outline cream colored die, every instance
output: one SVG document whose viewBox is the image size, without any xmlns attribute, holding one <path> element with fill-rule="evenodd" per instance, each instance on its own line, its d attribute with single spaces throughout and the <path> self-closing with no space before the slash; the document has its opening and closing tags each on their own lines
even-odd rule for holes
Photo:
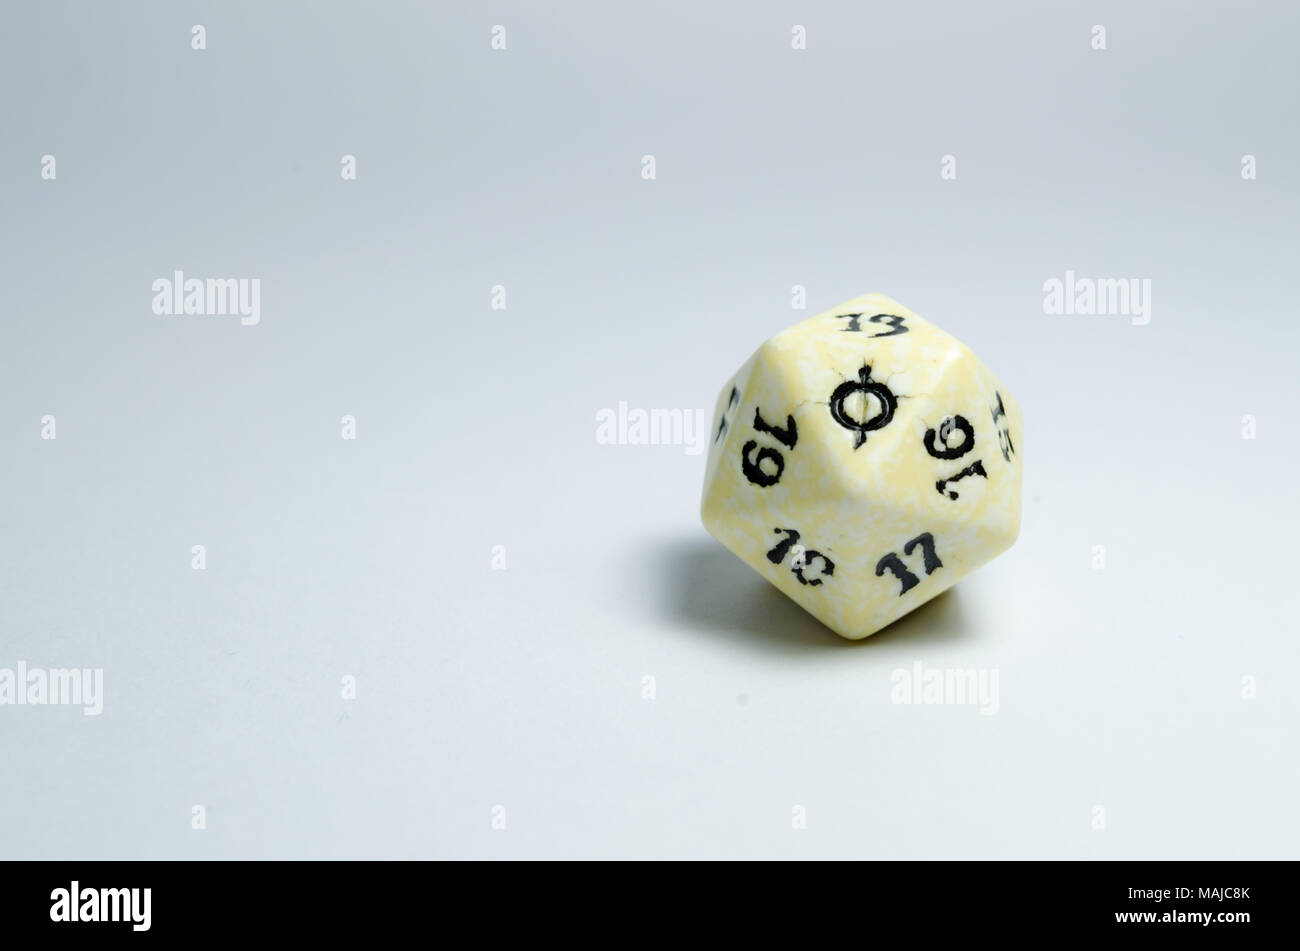
<svg viewBox="0 0 1300 951">
<path fill-rule="evenodd" d="M 866 637 L 950 587 L 964 575 L 1009 548 L 1019 534 L 1023 421 L 1017 401 L 966 346 L 886 296 L 870 293 L 804 321 L 767 340 L 723 388 L 716 407 L 701 508 L 704 525 L 724 545 L 834 631 L 851 640 Z"/>
</svg>

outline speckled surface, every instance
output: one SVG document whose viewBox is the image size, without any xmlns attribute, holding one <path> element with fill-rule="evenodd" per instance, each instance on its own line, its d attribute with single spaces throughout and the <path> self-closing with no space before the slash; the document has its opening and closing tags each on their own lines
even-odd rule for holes
<svg viewBox="0 0 1300 951">
<path fill-rule="evenodd" d="M 834 631 L 851 640 L 868 636 L 932 598 L 1012 545 L 1020 529 L 1023 422 L 1018 401 L 967 346 L 887 296 L 868 293 L 810 318 L 770 338 L 723 386 L 716 403 L 701 508 L 704 525 L 719 541 Z"/>
</svg>

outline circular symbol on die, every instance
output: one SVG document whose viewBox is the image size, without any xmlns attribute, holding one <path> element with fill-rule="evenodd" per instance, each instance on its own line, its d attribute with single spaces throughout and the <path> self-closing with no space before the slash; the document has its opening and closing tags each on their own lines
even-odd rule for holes
<svg viewBox="0 0 1300 951">
<path fill-rule="evenodd" d="M 882 428 L 891 421 L 897 406 L 896 396 L 882 383 L 870 379 L 870 366 L 864 366 L 858 373 L 858 380 L 845 381 L 832 392 L 829 404 L 831 414 L 836 423 L 855 432 L 854 450 L 858 448 L 866 441 L 867 433 Z M 862 394 L 858 415 L 851 413 L 845 404 L 858 393 Z"/>
</svg>

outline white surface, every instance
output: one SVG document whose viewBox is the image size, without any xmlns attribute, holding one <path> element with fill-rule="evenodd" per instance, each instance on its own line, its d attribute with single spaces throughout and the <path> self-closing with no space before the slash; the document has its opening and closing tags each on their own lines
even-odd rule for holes
<svg viewBox="0 0 1300 951">
<path fill-rule="evenodd" d="M 385 5 L 381 13 L 297 6 L 43 5 L 5 11 L 0 194 L 5 211 L 6 301 L 0 349 L 0 663 L 104 668 L 105 711 L 0 706 L 0 853 L 6 857 L 511 856 L 1296 857 L 1294 568 L 1297 149 L 1292 7 L 896 7 L 667 4 L 632 11 L 566 3 L 564 12 Z M 1018 396 L 1026 413 L 1024 526 L 1016 547 L 929 606 L 862 644 L 841 643 L 707 537 L 696 518 L 703 459 L 678 447 L 598 446 L 594 418 L 602 407 L 701 408 L 764 336 L 868 289 L 890 294 L 972 346 Z M 262 323 L 154 316 L 150 282 L 174 271 L 262 279 Z M 1041 285 L 1065 273 L 1153 280 L 1152 322 L 1043 315 Z M 918 663 L 999 671 L 999 711 L 890 703 L 891 672 Z M 491 24 L 508 25 L 509 50 L 489 50 Z M 808 50 L 790 50 L 791 23 L 809 26 Z M 808 287 L 808 311 L 789 310 L 791 284 Z M 958 181 L 939 180 L 941 155 L 958 156 Z M 1240 179 L 1241 154 L 1258 155 L 1259 180 Z M 1108 25 L 1109 50 L 1088 49 L 1095 22 Z M 208 50 L 189 49 L 191 24 L 207 25 Z M 341 155 L 357 155 L 358 180 L 339 179 Z M 39 180 L 44 153 L 57 155 L 58 180 Z M 508 287 L 508 310 L 489 309 L 492 285 Z M 358 677 L 358 699 L 339 699 L 343 675 Z M 639 178 L 645 153 L 657 155 L 658 180 Z M 40 439 L 42 415 L 56 415 L 58 440 Z M 356 415 L 358 439 L 340 439 L 342 415 Z M 189 567 L 194 544 L 207 546 L 207 571 Z M 190 829 L 192 805 L 207 807 L 207 830 Z M 491 570 L 492 545 L 506 546 L 507 570 Z M 1245 675 L 1258 678 L 1258 699 L 1240 699 Z"/>
</svg>

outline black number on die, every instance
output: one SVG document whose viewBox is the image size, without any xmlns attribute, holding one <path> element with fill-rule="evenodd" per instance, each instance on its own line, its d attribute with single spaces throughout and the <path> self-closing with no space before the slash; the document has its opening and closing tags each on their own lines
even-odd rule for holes
<svg viewBox="0 0 1300 951">
<path fill-rule="evenodd" d="M 999 446 L 1005 461 L 1009 461 L 1011 456 L 1014 452 L 1014 446 L 1011 440 L 1009 429 L 1001 427 L 998 428 Z M 1002 398 L 999 392 L 995 391 L 996 405 L 991 407 L 992 419 L 996 426 L 999 419 L 1006 416 Z"/>
<path fill-rule="evenodd" d="M 727 415 L 730 410 L 739 400 L 739 392 L 737 388 L 733 386 L 730 393 L 727 406 L 723 409 L 718 428 L 717 434 L 714 441 L 715 443 L 719 441 L 725 433 L 729 424 Z"/>
<path fill-rule="evenodd" d="M 823 554 L 815 550 L 805 549 L 792 567 L 792 572 L 800 583 L 809 586 L 820 586 L 825 578 L 833 576 L 835 567 L 834 563 Z M 779 534 L 785 533 L 786 537 L 767 553 L 766 557 L 774 564 L 781 564 L 792 547 L 798 543 L 800 535 L 796 530 L 777 528 L 773 530 Z M 809 579 L 804 575 L 804 571 L 811 569 L 813 561 L 821 560 L 820 577 Z"/>
<path fill-rule="evenodd" d="M 959 493 L 955 490 L 948 490 L 947 486 L 951 483 L 959 481 L 969 476 L 979 476 L 987 479 L 987 473 L 984 468 L 982 460 L 976 460 L 975 462 L 961 470 L 954 475 L 936 482 L 936 490 L 950 499 L 955 500 L 959 498 Z"/>
<path fill-rule="evenodd" d="M 780 479 L 785 467 L 785 458 L 778 449 L 768 446 L 760 448 L 756 440 L 752 439 L 745 442 L 741 450 L 742 472 L 750 482 L 761 487 L 769 487 L 776 484 Z M 798 437 L 796 424 L 793 416 L 788 414 L 785 428 L 770 425 L 762 418 L 760 410 L 756 407 L 753 428 L 759 433 L 771 435 L 775 440 L 788 449 L 794 448 Z M 761 465 L 766 460 L 776 467 L 772 474 L 764 471 Z"/>
<path fill-rule="evenodd" d="M 959 458 L 972 450 L 975 444 L 975 434 L 973 425 L 964 417 L 959 414 L 943 419 L 937 428 L 927 429 L 923 440 L 927 453 L 938 459 L 950 460 Z M 957 473 L 936 482 L 936 491 L 954 501 L 959 498 L 959 492 L 946 488 L 949 484 L 970 476 L 978 476 L 988 479 L 981 459 L 977 460 Z M 948 446 L 948 438 L 955 429 L 963 437 L 956 446 Z"/>
<path fill-rule="evenodd" d="M 942 420 L 937 430 L 933 428 L 927 430 L 924 436 L 924 444 L 927 451 L 933 457 L 946 460 L 957 459 L 971 450 L 975 443 L 974 427 L 964 416 L 956 415 Z M 948 438 L 955 428 L 963 436 L 962 441 L 955 446 L 948 446 Z"/>
<path fill-rule="evenodd" d="M 919 577 L 909 570 L 901 558 L 893 551 L 880 558 L 875 570 L 876 577 L 883 576 L 885 571 L 890 571 L 901 584 L 900 597 L 919 583 Z M 933 536 L 927 531 L 906 542 L 903 551 L 904 555 L 911 555 L 914 549 L 919 546 L 922 550 L 923 570 L 927 576 L 943 565 L 936 553 Z"/>
<path fill-rule="evenodd" d="M 904 317 L 896 315 L 876 314 L 866 319 L 873 323 L 885 323 L 890 329 L 884 332 L 869 335 L 873 338 L 893 336 L 908 332 L 909 328 L 904 323 Z M 842 328 L 842 332 L 863 332 L 859 321 L 865 315 L 861 313 L 850 313 L 852 314 L 837 315 L 836 319 L 849 319 L 848 327 Z"/>
<path fill-rule="evenodd" d="M 909 332 L 909 328 L 903 324 L 904 318 L 898 315 L 876 314 L 868 319 L 874 323 L 885 323 L 890 329 L 886 332 L 870 335 L 874 338 L 877 338 L 898 335 Z"/>
</svg>

